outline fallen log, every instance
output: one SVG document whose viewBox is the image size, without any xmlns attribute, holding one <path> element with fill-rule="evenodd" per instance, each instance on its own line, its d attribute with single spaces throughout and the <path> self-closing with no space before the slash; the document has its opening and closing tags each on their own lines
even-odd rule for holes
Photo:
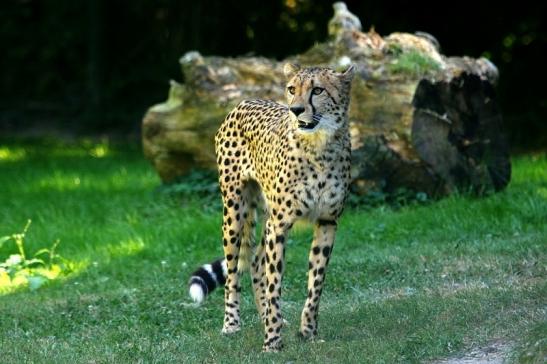
<svg viewBox="0 0 547 364">
<path fill-rule="evenodd" d="M 285 79 L 281 68 L 286 61 L 297 62 L 303 65 L 316 65 L 344 68 L 350 63 L 355 64 L 356 74 L 352 88 L 352 101 L 349 112 L 352 141 L 352 191 L 361 194 L 374 190 L 390 192 L 403 188 L 433 196 L 441 196 L 459 190 L 481 193 L 500 190 L 508 184 L 511 174 L 508 146 L 503 136 L 501 115 L 494 90 L 498 75 L 496 67 L 485 58 L 447 57 L 439 53 L 439 43 L 429 34 L 394 33 L 383 38 L 372 28 L 366 33 L 360 31 L 360 21 L 343 21 L 345 7 L 337 9 L 329 28 L 331 38 L 304 53 L 279 62 L 259 57 L 222 58 L 201 56 L 198 52 L 189 52 L 180 59 L 184 83 L 171 82 L 168 100 L 149 109 L 143 119 L 143 143 L 145 155 L 152 163 L 165 183 L 173 181 L 193 168 L 215 168 L 213 136 L 224 117 L 239 101 L 249 98 L 262 98 L 284 102 Z"/>
</svg>

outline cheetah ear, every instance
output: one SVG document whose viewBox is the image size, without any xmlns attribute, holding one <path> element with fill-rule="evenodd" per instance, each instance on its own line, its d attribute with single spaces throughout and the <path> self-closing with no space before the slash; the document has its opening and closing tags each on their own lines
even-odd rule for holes
<svg viewBox="0 0 547 364">
<path fill-rule="evenodd" d="M 342 79 L 348 82 L 351 82 L 354 76 L 355 72 L 354 73 L 355 68 L 354 65 L 351 64 L 345 71 L 341 73 Z"/>
<path fill-rule="evenodd" d="M 300 69 L 301 68 L 299 64 L 293 63 L 286 63 L 283 70 L 286 77 L 288 79 L 292 78 Z"/>
</svg>

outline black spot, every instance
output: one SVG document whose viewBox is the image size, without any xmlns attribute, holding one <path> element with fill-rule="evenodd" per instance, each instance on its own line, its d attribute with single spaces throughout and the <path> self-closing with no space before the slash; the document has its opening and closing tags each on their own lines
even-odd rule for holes
<svg viewBox="0 0 547 364">
<path fill-rule="evenodd" d="M 330 255 L 331 250 L 330 247 L 327 246 L 323 248 L 323 254 L 325 257 L 329 257 Z"/>
<path fill-rule="evenodd" d="M 318 225 L 323 226 L 328 225 L 332 225 L 336 226 L 337 225 L 336 221 L 331 220 L 327 220 L 319 219 L 317 222 Z"/>
<path fill-rule="evenodd" d="M 313 285 L 315 286 L 313 287 L 316 287 L 321 283 L 320 280 L 315 280 Z"/>
<path fill-rule="evenodd" d="M 314 255 L 316 255 L 320 253 L 320 248 L 316 246 L 316 248 L 315 246 L 312 250 Z"/>
</svg>

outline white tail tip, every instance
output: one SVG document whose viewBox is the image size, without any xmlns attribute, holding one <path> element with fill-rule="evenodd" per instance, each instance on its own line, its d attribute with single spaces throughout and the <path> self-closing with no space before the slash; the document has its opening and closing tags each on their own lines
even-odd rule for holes
<svg viewBox="0 0 547 364">
<path fill-rule="evenodd" d="M 190 285 L 189 290 L 189 294 L 193 301 L 199 304 L 203 302 L 205 295 L 205 294 L 201 285 L 197 283 L 194 283 Z"/>
</svg>

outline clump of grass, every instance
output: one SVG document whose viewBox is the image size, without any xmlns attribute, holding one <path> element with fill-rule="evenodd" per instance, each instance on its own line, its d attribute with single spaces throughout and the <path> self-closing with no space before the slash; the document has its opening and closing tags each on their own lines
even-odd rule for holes
<svg viewBox="0 0 547 364">
<path fill-rule="evenodd" d="M 216 208 L 220 210 L 220 204 L 221 198 L 217 172 L 203 169 L 195 169 L 190 171 L 187 175 L 179 177 L 175 182 L 163 185 L 158 188 L 159 192 L 175 198 L 179 200 L 184 204 L 198 202 L 200 202 L 209 208 Z"/>
<path fill-rule="evenodd" d="M 364 194 L 350 193 L 346 202 L 347 207 L 354 209 L 363 209 L 368 210 L 382 206 L 388 206 L 396 210 L 405 206 L 424 205 L 432 201 L 430 197 L 424 192 L 412 190 L 407 188 L 401 187 L 391 192 L 387 192 L 380 189 L 371 189 Z"/>
<path fill-rule="evenodd" d="M 519 346 L 515 352 L 516 359 L 515 362 L 526 364 L 545 363 L 547 356 L 547 322 L 542 322 L 537 325 L 525 335 L 525 339 Z"/>
<path fill-rule="evenodd" d="M 159 190 L 164 193 L 169 194 L 178 195 L 186 197 L 205 197 L 219 193 L 218 181 L 216 172 L 202 169 L 193 169 L 186 175 L 179 177 L 175 182 L 161 186 Z"/>
<path fill-rule="evenodd" d="M 51 280 L 55 279 L 62 273 L 67 273 L 70 269 L 70 263 L 55 251 L 61 240 L 56 240 L 50 248 L 44 248 L 37 251 L 31 256 L 27 255 L 25 248 L 25 240 L 26 234 L 31 224 L 31 220 L 29 219 L 22 232 L 0 237 L 0 248 L 7 242 L 12 241 L 15 243 L 18 253 L 10 255 L 4 262 L 0 263 L 0 293 L 8 292 L 22 286 L 28 286 L 31 291 L 36 290 Z"/>
<path fill-rule="evenodd" d="M 412 50 L 407 52 L 401 52 L 388 66 L 389 71 L 395 74 L 401 74 L 415 77 L 423 75 L 440 69 L 440 65 L 434 60 L 428 56 L 416 50 Z"/>
</svg>

